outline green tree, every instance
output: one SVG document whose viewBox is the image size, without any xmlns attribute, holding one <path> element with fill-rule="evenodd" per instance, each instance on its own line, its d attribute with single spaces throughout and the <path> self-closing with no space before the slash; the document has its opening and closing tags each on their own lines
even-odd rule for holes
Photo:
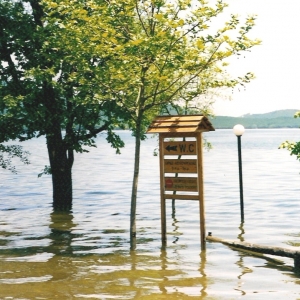
<svg viewBox="0 0 300 300">
<path fill-rule="evenodd" d="M 239 18 L 233 14 L 221 29 L 210 28 L 210 23 L 223 12 L 227 5 L 221 1 L 216 1 L 214 7 L 209 6 L 206 1 L 176 0 L 172 1 L 156 0 L 91 1 L 60 1 L 59 7 L 53 0 L 51 5 L 55 11 L 65 15 L 54 23 L 70 32 L 66 45 L 73 43 L 71 37 L 75 27 L 78 41 L 75 51 L 89 52 L 94 57 L 105 57 L 105 66 L 96 70 L 96 76 L 92 80 L 114 100 L 128 120 L 128 124 L 135 138 L 135 158 L 131 202 L 131 218 L 130 231 L 131 249 L 136 248 L 136 208 L 140 158 L 140 148 L 141 140 L 145 139 L 146 130 L 153 117 L 161 112 L 168 104 L 179 105 L 199 99 L 204 95 L 223 88 L 232 88 L 249 82 L 253 77 L 252 72 L 237 78 L 231 78 L 226 72 L 227 60 L 231 57 L 250 50 L 253 46 L 259 44 L 259 40 L 251 40 L 247 35 L 254 25 L 255 17 L 251 16 L 246 19 L 244 24 L 240 25 Z M 210 109 L 208 103 L 206 110 Z M 74 7 L 74 3 L 80 5 Z"/>
<path fill-rule="evenodd" d="M 186 98 L 195 99 L 216 89 L 224 88 L 230 88 L 247 83 L 253 78 L 252 72 L 237 78 L 231 78 L 226 74 L 227 59 L 250 49 L 261 42 L 257 40 L 251 40 L 247 35 L 254 25 L 255 17 L 248 17 L 241 26 L 237 16 L 232 16 L 219 31 L 209 27 L 212 20 L 221 14 L 227 5 L 220 1 L 216 1 L 215 7 L 211 7 L 204 1 L 174 0 L 176 1 L 150 0 L 140 1 L 128 0 L 126 1 L 109 1 L 111 11 L 114 16 L 114 26 L 117 30 L 113 37 L 113 49 L 117 63 L 113 60 L 108 62 L 111 79 L 110 86 L 112 95 L 118 99 L 118 104 L 130 117 L 129 126 L 135 137 L 135 160 L 131 201 L 131 218 L 130 231 L 131 249 L 136 248 L 136 206 L 140 159 L 140 143 L 145 137 L 145 132 L 154 115 L 160 114 L 162 107 L 170 103 L 180 103 Z"/>
<path fill-rule="evenodd" d="M 68 45 L 64 30 L 58 20 L 65 18 L 65 14 L 57 12 L 53 15 L 53 1 L 31 0 L 0 0 L 0 82 L 4 83 L 0 87 L 0 142 L 11 140 L 18 140 L 23 141 L 35 137 L 46 136 L 47 146 L 50 166 L 44 169 L 52 175 L 53 191 L 53 205 L 55 210 L 69 210 L 72 205 L 72 168 L 74 160 L 74 151 L 81 152 L 87 151 L 84 146 L 95 146 L 94 137 L 100 132 L 104 130 L 108 132 L 108 140 L 117 149 L 123 145 L 122 141 L 118 138 L 112 130 L 117 119 L 118 109 L 114 101 L 105 96 L 105 90 L 96 88 L 90 79 L 94 77 L 94 69 L 105 69 L 104 59 L 100 56 L 96 57 L 90 56 L 90 52 L 81 52 L 81 48 L 74 54 L 77 48 L 76 39 L 71 38 L 73 45 Z M 84 16 L 78 16 L 78 22 L 84 22 Z M 84 42 L 79 34 L 77 42 L 79 44 Z M 76 37 L 76 29 L 71 33 Z M 62 12 L 65 6 L 61 6 Z"/>
<path fill-rule="evenodd" d="M 297 160 L 299 160 L 300 162 L 300 141 L 296 142 L 288 141 L 284 141 L 279 147 L 279 149 L 287 149 L 290 153 L 290 155 L 295 155 Z M 299 111 L 294 114 L 294 118 L 299 118 L 300 116 L 300 111 Z"/>
</svg>

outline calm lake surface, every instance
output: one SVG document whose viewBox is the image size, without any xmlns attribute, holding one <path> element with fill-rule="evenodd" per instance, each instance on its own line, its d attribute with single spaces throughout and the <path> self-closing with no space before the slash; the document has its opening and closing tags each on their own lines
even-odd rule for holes
<svg viewBox="0 0 300 300">
<path fill-rule="evenodd" d="M 97 141 L 98 148 L 92 148 L 90 153 L 76 155 L 73 173 L 74 183 L 74 201 L 72 213 L 66 214 L 52 213 L 51 177 L 44 175 L 40 178 L 36 177 L 48 163 L 45 142 L 42 138 L 24 143 L 25 149 L 31 152 L 31 164 L 27 166 L 17 163 L 19 173 L 15 175 L 0 169 L 0 299 L 300 299 L 300 275 L 294 272 L 292 259 L 272 256 L 265 256 L 234 250 L 222 244 L 208 242 L 206 251 L 200 251 L 199 207 L 196 201 L 176 201 L 176 214 L 172 216 L 171 201 L 167 203 L 167 226 L 168 238 L 166 251 L 161 251 L 160 220 L 159 163 L 157 156 L 153 156 L 153 151 L 157 146 L 157 138 L 150 138 L 142 143 L 142 153 L 137 212 L 137 251 L 129 252 L 129 224 L 131 185 L 133 173 L 134 140 L 129 132 L 121 130 L 120 134 L 126 143 L 121 155 L 116 155 L 114 150 L 106 143 L 105 135 L 100 135 Z M 286 140 L 300 140 L 300 129 L 280 129 L 264 130 L 246 130 L 242 138 L 245 220 L 244 225 L 240 223 L 237 139 L 231 130 L 219 130 L 205 134 L 205 138 L 213 144 L 213 149 L 204 153 L 205 202 L 206 208 L 206 229 L 217 237 L 265 245 L 270 245 L 300 250 L 300 163 L 285 150 L 278 150 L 279 144 Z"/>
</svg>

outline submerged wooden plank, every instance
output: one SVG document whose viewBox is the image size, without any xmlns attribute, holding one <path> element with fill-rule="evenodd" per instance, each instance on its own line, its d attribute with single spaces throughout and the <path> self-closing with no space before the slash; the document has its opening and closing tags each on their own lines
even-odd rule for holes
<svg viewBox="0 0 300 300">
<path fill-rule="evenodd" d="M 238 248 L 260 253 L 285 257 L 295 258 L 295 256 L 300 255 L 300 252 L 298 251 L 288 249 L 279 247 L 268 246 L 255 244 L 251 243 L 237 241 L 229 240 L 222 239 L 214 236 L 208 236 L 205 238 L 209 241 L 216 242 L 224 243 L 223 244 Z"/>
</svg>

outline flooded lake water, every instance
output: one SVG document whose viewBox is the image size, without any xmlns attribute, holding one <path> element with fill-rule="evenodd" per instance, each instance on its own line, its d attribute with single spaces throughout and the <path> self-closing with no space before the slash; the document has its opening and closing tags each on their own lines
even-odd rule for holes
<svg viewBox="0 0 300 300">
<path fill-rule="evenodd" d="M 74 184 L 74 200 L 72 213 L 52 213 L 51 177 L 44 175 L 40 178 L 36 177 L 48 163 L 45 140 L 41 138 L 23 143 L 25 149 L 31 152 L 31 164 L 26 167 L 17 163 L 18 175 L 0 169 L 0 299 L 273 299 L 300 299 L 300 275 L 294 272 L 292 259 L 244 252 L 232 249 L 222 244 L 208 242 L 206 251 L 200 251 L 199 207 L 197 201 L 176 201 L 176 215 L 172 215 L 171 202 L 167 202 L 167 246 L 165 251 L 161 251 L 160 218 L 159 161 L 152 151 L 158 146 L 157 138 L 150 138 L 142 143 L 141 166 L 137 212 L 137 250 L 131 253 L 129 249 L 129 231 L 131 184 L 133 175 L 134 141 L 129 131 L 119 131 L 126 144 L 120 156 L 106 143 L 105 135 L 100 135 L 97 140 L 98 147 L 85 154 L 76 154 L 73 172 Z M 244 225 L 240 223 L 237 139 L 231 130 L 219 130 L 204 134 L 214 149 L 204 152 L 204 166 L 206 221 L 206 229 L 217 237 L 297 250 L 300 246 L 300 163 L 285 150 L 278 150 L 279 144 L 286 140 L 300 140 L 300 129 L 246 130 L 242 138 L 245 220 Z"/>
</svg>

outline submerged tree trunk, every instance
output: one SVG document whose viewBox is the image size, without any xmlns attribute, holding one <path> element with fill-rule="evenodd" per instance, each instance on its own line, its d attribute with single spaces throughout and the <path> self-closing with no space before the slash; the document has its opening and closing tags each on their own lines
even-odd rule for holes
<svg viewBox="0 0 300 300">
<path fill-rule="evenodd" d="M 46 136 L 48 153 L 52 177 L 53 191 L 53 205 L 54 211 L 67 211 L 72 209 L 72 177 L 71 173 L 74 160 L 74 156 L 73 149 L 63 141 L 61 120 L 62 118 L 60 104 L 56 97 L 53 87 L 49 83 L 45 82 L 43 87 L 44 89 L 44 102 L 47 109 L 46 120 L 48 126 L 46 126 Z M 66 134 L 70 134 L 69 130 L 67 125 L 67 130 Z"/>
<path fill-rule="evenodd" d="M 52 177 L 53 191 L 53 205 L 54 211 L 66 211 L 71 210 L 72 206 L 72 167 L 74 158 L 73 157 L 73 150 L 66 151 L 62 138 L 60 131 L 52 136 L 47 136 L 47 144 L 50 164 Z"/>
<path fill-rule="evenodd" d="M 136 246 L 136 213 L 137 197 L 138 181 L 139 175 L 140 153 L 141 135 L 140 130 L 141 132 L 140 124 L 136 129 L 135 141 L 135 145 L 134 166 L 134 171 L 132 187 L 131 202 L 130 226 L 130 248 L 131 250 L 135 250 Z"/>
</svg>

